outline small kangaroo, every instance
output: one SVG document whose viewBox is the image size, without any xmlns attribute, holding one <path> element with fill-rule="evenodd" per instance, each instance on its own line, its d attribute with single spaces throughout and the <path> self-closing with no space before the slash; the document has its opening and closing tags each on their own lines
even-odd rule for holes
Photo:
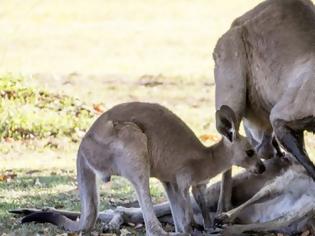
<svg viewBox="0 0 315 236">
<path fill-rule="evenodd" d="M 98 215 L 98 207 L 99 197 L 96 179 L 100 178 L 105 182 L 110 181 L 111 174 L 126 177 L 134 186 L 141 209 L 142 209 L 147 235 L 151 236 L 174 235 L 188 235 L 192 232 L 193 216 L 189 193 L 190 186 L 204 218 L 205 228 L 209 228 L 211 224 L 204 193 L 207 181 L 218 174 L 229 169 L 233 164 L 249 169 L 258 174 L 264 172 L 265 167 L 245 137 L 241 136 L 235 129 L 235 114 L 228 106 L 223 106 L 216 113 L 217 129 L 224 137 L 221 141 L 210 147 L 205 147 L 198 139 L 193 132 L 179 117 L 163 106 L 156 104 L 133 102 L 117 105 L 101 115 L 87 132 L 80 145 L 77 157 L 77 178 L 80 192 L 81 206 L 81 216 L 79 221 L 74 221 L 62 215 L 53 214 L 47 221 L 65 229 L 69 231 L 88 231 L 92 229 Z M 149 189 L 149 177 L 155 177 L 161 181 L 167 194 L 171 207 L 172 214 L 175 225 L 176 233 L 166 233 L 155 215 Z"/>
</svg>

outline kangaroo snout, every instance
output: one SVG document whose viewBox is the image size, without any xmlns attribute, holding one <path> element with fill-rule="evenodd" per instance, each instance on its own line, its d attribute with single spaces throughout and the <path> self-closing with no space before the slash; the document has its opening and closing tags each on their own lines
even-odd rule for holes
<svg viewBox="0 0 315 236">
<path fill-rule="evenodd" d="M 265 166 L 262 161 L 258 161 L 255 165 L 252 170 L 249 170 L 253 173 L 256 174 L 260 174 L 264 173 L 266 169 Z"/>
</svg>

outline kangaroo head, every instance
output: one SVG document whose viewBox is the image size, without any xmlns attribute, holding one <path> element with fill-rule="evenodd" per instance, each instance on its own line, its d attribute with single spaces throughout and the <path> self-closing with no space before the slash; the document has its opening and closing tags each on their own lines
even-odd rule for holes
<svg viewBox="0 0 315 236">
<path fill-rule="evenodd" d="M 223 105 L 216 113 L 216 127 L 219 133 L 223 136 L 223 140 L 224 144 L 228 150 L 229 155 L 232 160 L 233 165 L 236 165 L 245 168 L 254 173 L 259 174 L 263 173 L 265 171 L 265 167 L 263 163 L 258 156 L 255 150 L 250 143 L 247 138 L 241 135 L 236 128 L 236 118 L 235 114 L 231 108 L 225 105 Z"/>
</svg>

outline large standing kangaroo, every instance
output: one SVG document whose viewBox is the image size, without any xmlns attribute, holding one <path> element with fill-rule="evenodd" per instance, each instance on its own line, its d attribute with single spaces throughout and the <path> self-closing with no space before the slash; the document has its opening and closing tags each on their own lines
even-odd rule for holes
<svg viewBox="0 0 315 236">
<path fill-rule="evenodd" d="M 291 153 L 305 168 L 310 176 L 315 180 L 315 166 L 310 160 L 304 146 L 304 130 L 315 132 L 315 8 L 312 2 L 307 0 L 267 0 L 234 21 L 231 27 L 219 40 L 214 50 L 216 95 L 216 107 L 219 108 L 223 105 L 227 105 L 235 111 L 237 119 L 237 129 L 243 119 L 246 132 L 256 146 L 258 153 L 267 157 L 272 155 L 272 137 L 273 132 L 279 142 L 287 152 Z M 224 177 L 228 177 L 231 173 L 226 173 Z M 223 183 L 229 185 L 229 181 Z M 225 195 L 229 198 L 229 193 Z"/>
</svg>

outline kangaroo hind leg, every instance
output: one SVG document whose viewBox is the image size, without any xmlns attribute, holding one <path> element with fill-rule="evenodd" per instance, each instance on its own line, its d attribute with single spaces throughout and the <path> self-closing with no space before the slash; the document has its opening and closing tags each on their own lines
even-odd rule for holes
<svg viewBox="0 0 315 236">
<path fill-rule="evenodd" d="M 315 96 L 314 69 L 313 60 L 302 64 L 290 75 L 296 77 L 291 80 L 286 89 L 271 111 L 270 120 L 277 139 L 284 149 L 295 157 L 305 168 L 310 176 L 315 180 L 315 166 L 308 156 L 304 146 L 304 138 L 303 131 L 306 130 L 315 132 L 315 111 L 314 107 L 315 101 Z"/>
<path fill-rule="evenodd" d="M 79 151 L 77 161 L 77 179 L 80 193 L 81 207 L 80 226 L 80 230 L 90 230 L 94 227 L 97 217 L 98 213 L 99 197 L 97 188 L 96 177 L 95 173 L 88 164 L 84 158 L 83 153 Z"/>
<path fill-rule="evenodd" d="M 138 201 L 141 208 L 144 219 L 147 235 L 153 236 L 164 235 L 168 235 L 163 229 L 154 212 L 152 200 L 150 194 L 149 184 L 150 172 L 148 163 L 146 163 L 144 155 L 142 158 L 138 158 L 133 162 L 132 166 L 129 166 L 129 170 L 122 175 L 127 178 L 131 182 L 134 187 L 137 194 Z"/>
<path fill-rule="evenodd" d="M 115 166 L 117 166 L 119 174 L 129 180 L 133 186 L 136 192 L 140 207 L 141 207 L 146 229 L 146 233 L 150 236 L 167 235 L 167 234 L 163 229 L 154 212 L 153 204 L 151 199 L 149 187 L 150 167 L 149 155 L 147 145 L 147 137 L 137 125 L 131 122 L 121 122 L 116 125 L 117 136 L 122 148 L 117 156 L 115 156 Z"/>
</svg>

